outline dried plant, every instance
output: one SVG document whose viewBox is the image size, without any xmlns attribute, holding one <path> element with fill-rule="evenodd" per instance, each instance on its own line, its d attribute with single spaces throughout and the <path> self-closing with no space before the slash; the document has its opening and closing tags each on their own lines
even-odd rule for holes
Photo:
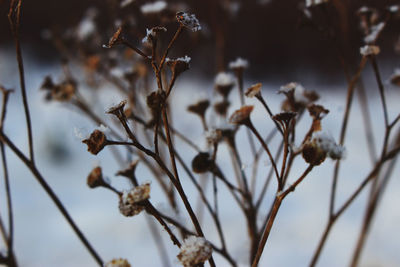
<svg viewBox="0 0 400 267">
<path fill-rule="evenodd" d="M 200 34 L 202 27 L 195 15 L 176 10 L 162 1 L 135 7 L 141 10 L 144 22 L 149 15 L 158 25 L 149 29 L 132 28 L 127 17 L 123 17 L 114 33 L 106 38 L 96 31 L 88 32 L 78 29 L 75 36 L 53 34 L 51 39 L 66 60 L 62 64 L 64 75 L 60 82 L 55 82 L 51 76 L 47 76 L 41 86 L 47 101 L 61 102 L 66 106 L 76 109 L 89 120 L 108 129 L 94 129 L 90 135 L 82 140 L 91 154 L 96 155 L 108 149 L 112 150 L 116 159 L 124 168 L 116 171 L 116 176 L 126 177 L 132 187 L 121 190 L 112 186 L 112 180 L 106 179 L 101 166 L 88 170 L 87 185 L 92 189 L 103 188 L 114 194 L 118 200 L 117 207 L 122 215 L 133 219 L 146 213 L 161 226 L 173 245 L 179 249 L 179 254 L 171 256 L 185 266 L 217 266 L 214 257 L 222 258 L 228 266 L 240 266 L 226 239 L 228 222 L 221 216 L 219 190 L 228 191 L 244 219 L 250 246 L 241 248 L 248 251 L 247 265 L 257 267 L 267 246 L 271 230 L 278 227 L 276 219 L 287 196 L 294 195 L 311 172 L 322 164 L 330 164 L 326 158 L 332 159 L 334 165 L 327 224 L 309 265 L 315 266 L 335 224 L 354 201 L 370 185 L 371 189 L 357 244 L 352 257 L 351 266 L 358 266 L 372 220 L 392 173 L 400 149 L 399 114 L 391 119 L 386 98 L 385 87 L 378 64 L 379 50 L 378 39 L 398 10 L 393 6 L 386 10 L 383 16 L 379 16 L 376 10 L 364 7 L 357 12 L 364 37 L 360 50 L 361 58 L 357 68 L 353 71 L 337 40 L 334 22 L 327 20 L 321 24 L 318 19 L 338 8 L 334 3 L 322 1 L 305 1 L 304 12 L 308 25 L 320 32 L 327 32 L 346 74 L 347 92 L 342 120 L 336 123 L 341 130 L 338 142 L 324 129 L 323 120 L 330 112 L 319 102 L 319 95 L 294 82 L 282 86 L 278 92 L 282 99 L 281 110 L 274 111 L 268 104 L 260 82 L 246 89 L 244 75 L 250 63 L 240 57 L 228 64 L 233 73 L 220 72 L 215 76 L 214 99 L 204 99 L 185 104 L 188 112 L 201 119 L 197 131 L 204 133 L 206 148 L 202 150 L 186 131 L 175 126 L 171 113 L 177 103 L 173 91 L 181 90 L 175 82 L 190 69 L 191 59 L 187 54 L 177 58 L 169 58 L 182 34 L 193 35 Z M 15 43 L 27 133 L 29 154 L 25 154 L 4 131 L 8 100 L 12 91 L 0 86 L 3 97 L 0 127 L 0 140 L 8 213 L 8 228 L 4 227 L 1 219 L 0 230 L 6 241 L 7 253 L 0 255 L 0 263 L 10 266 L 18 266 L 13 243 L 13 212 L 5 147 L 9 148 L 28 168 L 59 210 L 99 266 L 131 266 L 128 260 L 116 257 L 105 263 L 93 246 L 85 237 L 45 179 L 36 164 L 29 100 L 26 95 L 24 68 L 19 34 L 22 0 L 11 0 L 8 17 Z M 383 111 L 384 133 L 383 140 L 374 140 L 371 136 L 369 112 L 362 113 L 367 129 L 366 135 L 369 145 L 372 160 L 369 173 L 342 205 L 337 206 L 339 170 L 346 154 L 345 143 L 354 94 L 358 89 L 361 105 L 367 104 L 361 81 L 364 69 L 369 62 L 372 66 Z M 123 96 L 124 100 L 108 109 L 105 114 L 98 114 L 90 99 L 80 92 L 85 86 L 93 90 L 106 81 L 112 85 L 118 94 Z M 260 124 L 252 118 L 259 104 L 264 110 L 265 119 L 273 125 L 268 135 L 259 130 Z M 162 211 L 153 203 L 152 186 L 159 187 L 163 193 L 162 200 L 173 209 L 170 214 Z M 190 181 L 198 194 L 200 209 L 196 212 L 183 182 Z M 137 165 L 144 165 L 152 176 L 151 183 L 136 176 Z M 259 181 L 260 158 L 267 158 L 269 171 L 264 180 Z M 308 130 L 303 135 L 296 130 L 308 114 L 311 120 Z M 252 172 L 243 167 L 243 158 L 253 160 Z M 389 80 L 395 85 L 399 85 L 399 74 L 397 69 Z M 231 96 L 236 86 L 239 106 L 235 106 Z M 208 213 L 210 220 L 203 224 L 201 219 L 202 209 Z M 231 157 L 232 165 L 221 164 L 220 157 Z M 177 142 L 186 144 L 192 153 L 178 149 Z M 121 8 L 137 4 L 133 1 L 125 0 L 120 3 Z M 248 140 L 242 141 L 237 137 L 244 128 Z M 302 170 L 293 170 L 295 160 L 302 162 Z M 83 77 L 74 74 L 73 67 L 84 71 Z M 221 155 L 220 146 L 226 146 L 229 155 Z M 246 97 L 257 99 L 253 105 L 246 104 Z M 375 143 L 382 143 L 381 152 L 377 156 Z M 279 138 L 279 147 L 272 145 L 272 137 Z M 190 220 L 190 225 L 178 219 L 177 214 Z M 248 154 L 241 150 L 244 143 L 251 148 Z M 275 191 L 269 200 L 266 193 L 270 187 Z M 215 229 L 216 236 L 210 238 L 205 234 Z M 270 209 L 265 213 L 260 209 L 269 203 Z M 214 122 L 216 117 L 225 123 L 220 125 Z M 163 260 L 168 267 L 170 254 Z M 225 37 L 219 36 L 216 42 L 223 42 Z M 207 190 L 208 181 L 212 183 L 212 190 Z M 130 66 L 124 70 L 120 66 Z M 228 110 L 232 105 L 234 112 Z M 231 171 L 234 177 L 227 175 Z M 187 157 L 194 153 L 194 158 Z"/>
</svg>

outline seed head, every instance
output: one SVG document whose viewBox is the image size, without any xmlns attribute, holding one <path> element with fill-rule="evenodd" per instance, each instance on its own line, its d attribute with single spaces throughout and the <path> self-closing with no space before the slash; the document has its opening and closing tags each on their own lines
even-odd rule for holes
<svg viewBox="0 0 400 267">
<path fill-rule="evenodd" d="M 229 122 L 232 124 L 241 125 L 248 124 L 246 123 L 250 122 L 250 115 L 254 108 L 253 106 L 243 106 L 243 107 L 235 111 L 231 116 L 229 120 Z"/>
<path fill-rule="evenodd" d="M 105 135 L 102 131 L 98 130 L 94 130 L 90 136 L 89 138 L 83 140 L 82 143 L 85 143 L 88 147 L 88 151 L 93 154 L 96 155 L 106 146 L 107 142 L 106 136 Z"/>
<path fill-rule="evenodd" d="M 219 72 L 221 73 L 218 73 L 215 79 L 215 88 L 217 92 L 225 98 L 227 98 L 233 87 L 235 83 L 234 76 L 233 78 L 232 74 L 224 72 Z"/>
<path fill-rule="evenodd" d="M 187 109 L 188 111 L 198 115 L 198 116 L 203 117 L 205 116 L 205 113 L 208 108 L 210 105 L 210 104 L 209 100 L 205 99 L 203 100 L 201 100 L 194 104 L 189 106 L 188 107 Z"/>
<path fill-rule="evenodd" d="M 167 58 L 166 60 L 166 64 L 171 68 L 172 73 L 175 73 L 173 74 L 178 75 L 187 70 L 190 68 L 190 64 L 189 63 L 191 59 L 191 58 L 186 55 L 185 57 L 181 57 L 176 59 L 171 59 Z"/>
<path fill-rule="evenodd" d="M 201 30 L 201 26 L 198 20 L 194 14 L 188 14 L 184 12 L 177 12 L 176 15 L 177 21 L 183 26 L 193 31 L 194 32 Z"/>
<path fill-rule="evenodd" d="M 145 201 L 150 198 L 150 185 L 151 184 L 148 183 L 135 187 L 129 191 L 124 191 L 120 197 L 119 208 L 120 212 L 125 216 L 130 217 L 139 214 L 144 208 L 144 201 Z"/>
<path fill-rule="evenodd" d="M 218 114 L 224 117 L 227 115 L 227 112 L 230 105 L 230 102 L 226 100 L 223 100 L 214 104 L 214 109 L 216 112 Z"/>
<path fill-rule="evenodd" d="M 177 257 L 181 263 L 185 267 L 192 267 L 205 262 L 211 257 L 212 252 L 212 248 L 209 242 L 205 239 L 201 237 L 191 236 L 184 241 L 181 247 L 180 252 Z"/>
<path fill-rule="evenodd" d="M 131 267 L 131 266 L 127 260 L 125 259 L 120 258 L 118 259 L 114 259 L 110 261 L 105 264 L 105 267 Z"/>
<path fill-rule="evenodd" d="M 105 180 L 103 179 L 102 170 L 100 166 L 97 166 L 91 171 L 87 178 L 87 184 L 90 188 L 94 188 L 106 185 L 107 184 Z"/>
<path fill-rule="evenodd" d="M 209 153 L 205 152 L 201 152 L 197 154 L 192 161 L 192 168 L 195 173 L 204 173 L 210 171 L 214 165 Z"/>
<path fill-rule="evenodd" d="M 111 114 L 112 114 L 118 117 L 119 116 L 124 113 L 124 108 L 127 102 L 127 100 L 124 100 L 122 101 L 118 104 L 111 107 L 106 111 L 106 113 Z"/>
<path fill-rule="evenodd" d="M 256 83 L 258 84 L 255 84 L 248 88 L 246 92 L 245 93 L 246 96 L 250 98 L 257 96 L 260 96 L 261 95 L 261 91 L 262 85 L 261 83 Z"/>
</svg>

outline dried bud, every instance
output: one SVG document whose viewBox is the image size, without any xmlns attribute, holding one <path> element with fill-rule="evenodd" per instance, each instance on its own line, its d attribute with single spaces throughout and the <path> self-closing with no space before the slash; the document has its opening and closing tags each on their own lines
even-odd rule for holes
<svg viewBox="0 0 400 267">
<path fill-rule="evenodd" d="M 134 160 L 129 166 L 128 168 L 121 170 L 116 173 L 117 176 L 122 176 L 126 177 L 130 179 L 134 174 L 137 166 L 139 162 L 138 160 Z"/>
<path fill-rule="evenodd" d="M 129 191 L 124 191 L 120 197 L 119 208 L 120 212 L 125 216 L 130 217 L 138 214 L 144 209 L 144 205 L 143 205 L 146 200 L 150 198 L 150 185 L 151 184 L 148 183 L 135 187 Z"/>
<path fill-rule="evenodd" d="M 325 160 L 326 156 L 326 152 L 325 152 L 314 143 L 306 143 L 303 148 L 302 151 L 302 155 L 305 161 L 310 164 L 315 166 L 319 165 Z"/>
<path fill-rule="evenodd" d="M 117 30 L 110 39 L 107 45 L 103 45 L 104 48 L 111 48 L 115 45 L 120 44 L 122 40 L 122 27 L 119 27 Z"/>
<path fill-rule="evenodd" d="M 231 91 L 235 83 L 234 77 L 230 74 L 225 72 L 221 72 L 219 73 L 218 73 L 215 79 L 215 87 L 216 91 L 226 99 Z"/>
<path fill-rule="evenodd" d="M 194 14 L 188 14 L 184 12 L 177 12 L 176 15 L 177 21 L 183 26 L 193 31 L 194 32 L 201 30 L 201 26 L 198 20 Z"/>
<path fill-rule="evenodd" d="M 208 260 L 211 256 L 212 252 L 212 247 L 208 241 L 202 237 L 190 236 L 184 241 L 180 249 L 180 252 L 177 257 L 184 267 L 190 267 L 198 265 L 196 264 L 201 264 Z"/>
<path fill-rule="evenodd" d="M 93 154 L 96 155 L 106 146 L 107 142 L 106 136 L 105 135 L 102 131 L 98 130 L 94 130 L 90 136 L 90 137 L 82 141 L 84 143 L 88 146 L 88 151 Z"/>
<path fill-rule="evenodd" d="M 146 101 L 147 105 L 150 109 L 153 116 L 154 117 L 159 116 L 162 106 L 165 102 L 165 93 L 163 90 L 161 93 L 157 91 L 154 91 L 147 96 Z"/>
<path fill-rule="evenodd" d="M 216 112 L 218 114 L 224 117 L 227 115 L 227 112 L 231 102 L 224 100 L 223 101 L 215 103 L 214 105 L 214 109 Z"/>
<path fill-rule="evenodd" d="M 245 93 L 246 96 L 250 98 L 257 96 L 261 96 L 261 90 L 262 84 L 260 83 L 259 83 L 252 85 L 250 88 L 249 87 Z"/>
<path fill-rule="evenodd" d="M 107 185 L 106 181 L 103 179 L 102 170 L 100 166 L 97 166 L 91 171 L 87 178 L 87 184 L 90 188 L 94 188 L 102 186 Z"/>
<path fill-rule="evenodd" d="M 190 57 L 186 56 L 185 57 L 181 57 L 176 59 L 171 59 L 167 58 L 166 60 L 166 64 L 171 68 L 172 74 L 173 72 L 176 76 L 189 69 L 190 68 L 190 64 L 189 63 L 191 59 Z"/>
<path fill-rule="evenodd" d="M 125 259 L 120 258 L 118 259 L 114 259 L 105 264 L 105 267 L 131 267 L 131 266 L 127 260 Z"/>
<path fill-rule="evenodd" d="M 254 107 L 252 106 L 243 106 L 243 107 L 235 111 L 231 116 L 229 120 L 230 123 L 233 124 L 240 125 L 244 125 L 250 122 L 250 115 L 253 110 Z"/>
<path fill-rule="evenodd" d="M 203 117 L 205 116 L 205 113 L 208 108 L 210 104 L 209 100 L 206 99 L 198 101 L 196 104 L 195 104 L 188 106 L 187 110 L 190 112 L 191 112 L 198 115 L 198 116 Z"/>
<path fill-rule="evenodd" d="M 204 173 L 209 171 L 213 169 L 214 164 L 208 152 L 199 152 L 194 158 L 192 161 L 192 168 L 195 173 Z"/>
</svg>

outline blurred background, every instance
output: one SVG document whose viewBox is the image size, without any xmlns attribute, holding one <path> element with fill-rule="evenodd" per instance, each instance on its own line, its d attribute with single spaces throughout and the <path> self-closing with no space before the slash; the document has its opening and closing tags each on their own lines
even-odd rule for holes
<svg viewBox="0 0 400 267">
<path fill-rule="evenodd" d="M 203 97 L 214 98 L 214 77 L 219 71 L 226 70 L 229 62 L 241 56 L 250 62 L 245 72 L 245 88 L 257 82 L 263 82 L 263 92 L 273 111 L 279 112 L 283 96 L 275 94 L 280 86 L 293 81 L 301 82 L 306 89 L 315 90 L 321 95 L 320 102 L 331 111 L 322 124 L 338 140 L 345 102 L 347 85 L 339 54 L 345 58 L 351 74 L 361 59 L 359 48 L 364 45 L 364 36 L 357 10 L 365 5 L 374 9 L 378 22 L 386 19 L 388 12 L 387 7 L 400 2 L 389 0 L 332 0 L 330 10 L 318 5 L 305 10 L 305 2 L 293 0 L 217 0 L 166 1 L 167 7 L 156 13 L 141 12 L 143 5 L 154 2 L 143 0 L 109 0 L 65 1 L 38 0 L 22 2 L 21 42 L 25 64 L 28 95 L 31 109 L 38 167 L 83 231 L 105 261 L 118 257 L 128 258 L 133 266 L 178 266 L 175 256 L 179 252 L 170 243 L 164 231 L 156 225 L 162 239 L 154 238 L 149 228 L 149 218 L 143 214 L 130 219 L 120 215 L 116 196 L 102 189 L 90 190 L 86 184 L 86 177 L 94 166 L 101 165 L 104 173 L 118 189 L 126 189 L 130 184 L 114 175 L 121 167 L 110 151 L 102 151 L 97 157 L 89 154 L 80 139 L 99 126 L 85 118 L 78 109 L 63 103 L 45 101 L 45 93 L 39 90 L 47 74 L 60 81 L 65 74 L 60 62 L 70 62 L 73 76 L 80 81 L 80 89 L 103 120 L 110 119 L 103 113 L 107 108 L 123 99 L 110 83 L 97 83 L 86 77 L 88 59 L 105 54 L 101 61 L 111 65 L 112 53 L 124 54 L 124 49 L 106 50 L 102 49 L 119 25 L 123 27 L 129 40 L 139 47 L 148 27 L 162 25 L 169 29 L 164 39 L 168 41 L 177 27 L 174 13 L 183 10 L 196 14 L 202 26 L 201 32 L 184 31 L 170 55 L 192 57 L 191 68 L 177 83 L 173 97 L 177 101 L 172 114 L 176 127 L 185 131 L 190 138 L 205 148 L 204 133 L 199 130 L 200 124 L 185 110 L 188 105 Z M 29 172 L 11 151 L 7 150 L 15 212 L 15 252 L 20 266 L 36 267 L 59 266 L 96 266 L 93 260 Z M 280 212 L 260 266 L 307 266 L 327 221 L 330 185 L 334 161 L 325 161 L 290 198 Z M 361 266 L 400 266 L 399 243 L 400 212 L 397 207 L 400 202 L 400 181 L 395 174 L 388 186 L 362 257 Z M 10 98 L 5 131 L 24 152 L 28 151 L 15 54 L 12 37 L 7 20 L 9 1 L 0 0 L 0 84 L 16 90 Z M 369 172 L 369 159 L 361 106 L 357 97 L 351 114 L 346 148 L 348 152 L 340 177 L 338 203 L 342 203 Z M 338 222 L 322 255 L 318 266 L 347 266 L 351 257 L 363 218 L 368 192 L 362 194 Z M 381 49 L 378 60 L 387 91 L 389 114 L 392 119 L 399 113 L 398 103 L 399 95 L 398 87 L 390 83 L 390 77 L 399 65 L 400 43 L 400 25 L 399 14 L 395 14 L 387 24 L 377 43 Z M 229 247 L 241 266 L 246 266 L 247 252 L 242 248 L 248 246 L 247 235 L 239 210 L 232 207 L 232 200 L 227 191 L 221 190 L 221 212 L 225 225 Z M 381 105 L 372 68 L 367 66 L 363 74 L 377 147 L 381 144 L 383 134 Z M 254 120 L 261 133 L 265 136 L 273 126 L 271 121 L 266 121 L 264 111 L 255 100 L 246 100 L 255 105 Z M 152 201 L 159 208 L 167 211 L 160 190 L 153 181 Z M 190 200 L 195 207 L 199 197 L 190 182 L 183 181 Z M 158 243 L 165 243 L 170 263 L 163 262 L 155 248 Z M 3 178 L 0 190 L 0 211 L 3 218 L 7 218 Z M 207 237 L 217 239 L 213 227 L 208 228 L 209 218 L 204 214 L 203 222 Z M 141 181 L 151 180 L 151 174 L 140 164 L 137 171 Z M 189 164 L 195 153 L 183 145 L 178 145 Z M 241 105 L 236 90 L 233 95 L 229 115 Z M 221 147 L 221 164 L 230 165 L 227 148 Z M 293 178 L 303 170 L 304 162 L 299 162 L 294 167 Z M 310 121 L 306 119 L 299 127 L 299 134 L 307 131 Z M 262 177 L 270 166 L 265 162 L 259 172 Z M 247 159 L 243 167 L 249 171 L 253 163 Z M 242 151 L 248 152 L 248 143 L 240 142 Z M 218 266 L 227 266 L 223 259 L 216 257 Z M 262 208 L 266 214 L 270 204 L 266 201 Z M 191 225 L 183 212 L 181 221 Z M 272 187 L 266 200 L 271 200 L 274 192 Z M 275 140 L 270 145 L 276 149 L 279 141 Z M 241 130 L 239 138 L 246 139 L 245 132 Z M 150 87 L 155 87 L 154 81 L 149 81 Z M 6 250 L 2 243 L 0 251 Z"/>
</svg>

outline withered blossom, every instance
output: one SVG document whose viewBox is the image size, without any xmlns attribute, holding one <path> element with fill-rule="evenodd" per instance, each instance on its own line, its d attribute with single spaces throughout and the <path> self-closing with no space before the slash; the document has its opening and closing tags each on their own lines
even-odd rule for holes
<svg viewBox="0 0 400 267">
<path fill-rule="evenodd" d="M 91 171 L 87 178 L 87 184 L 90 188 L 94 188 L 106 185 L 107 184 L 103 177 L 102 172 L 102 170 L 100 166 L 97 166 Z"/>
<path fill-rule="evenodd" d="M 245 95 L 250 98 L 260 95 L 262 86 L 262 83 L 258 83 L 256 84 L 255 84 L 250 87 L 246 90 Z"/>
<path fill-rule="evenodd" d="M 96 155 L 106 146 L 107 142 L 106 136 L 105 135 L 102 131 L 98 130 L 94 130 L 91 134 L 89 138 L 83 140 L 82 143 L 85 143 L 88 147 L 88 151 L 93 154 Z"/>
</svg>

